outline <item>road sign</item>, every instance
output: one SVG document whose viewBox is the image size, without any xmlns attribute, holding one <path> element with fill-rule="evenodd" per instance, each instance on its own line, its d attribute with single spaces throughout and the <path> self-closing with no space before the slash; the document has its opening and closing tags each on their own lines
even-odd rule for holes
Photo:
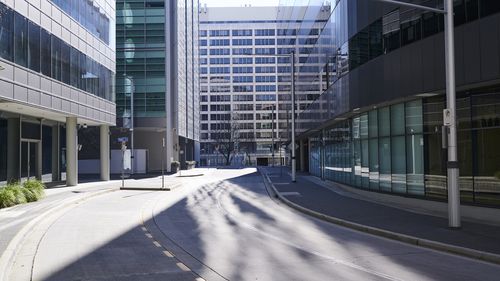
<svg viewBox="0 0 500 281">
<path fill-rule="evenodd" d="M 128 142 L 128 137 L 119 137 L 117 140 L 118 142 L 123 143 L 124 142 Z"/>
</svg>

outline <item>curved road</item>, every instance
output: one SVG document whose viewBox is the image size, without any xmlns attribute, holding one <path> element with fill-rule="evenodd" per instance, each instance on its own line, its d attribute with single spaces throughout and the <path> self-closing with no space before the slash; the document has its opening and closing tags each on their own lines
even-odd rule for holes
<svg viewBox="0 0 500 281">
<path fill-rule="evenodd" d="M 134 191 L 119 191 L 96 197 L 69 210 L 55 220 L 36 244 L 36 254 L 31 268 L 27 267 L 31 272 L 32 280 L 498 280 L 499 266 L 412 246 L 354 231 L 314 219 L 291 210 L 272 200 L 267 193 L 261 177 L 254 169 L 218 170 L 202 177 L 182 179 L 183 186 L 170 192 Z"/>
</svg>

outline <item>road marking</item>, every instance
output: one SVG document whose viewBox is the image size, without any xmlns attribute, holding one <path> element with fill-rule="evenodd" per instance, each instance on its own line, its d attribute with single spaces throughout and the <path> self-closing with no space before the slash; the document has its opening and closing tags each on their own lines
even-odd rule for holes
<svg viewBox="0 0 500 281">
<path fill-rule="evenodd" d="M 161 244 L 156 241 L 153 241 L 153 244 L 157 247 L 159 248 L 162 247 Z"/>
<path fill-rule="evenodd" d="M 147 232 L 147 228 L 143 227 L 140 228 L 145 232 Z"/>
<path fill-rule="evenodd" d="M 176 265 L 182 270 L 188 272 L 186 271 L 191 271 L 186 265 L 180 262 L 176 263 Z"/>
<path fill-rule="evenodd" d="M 166 255 L 165 256 L 172 258 L 175 256 L 170 252 L 165 250 L 165 251 L 162 252 Z"/>
<path fill-rule="evenodd" d="M 194 280 L 196 281 L 204 281 L 206 280 L 200 277 L 199 277 Z"/>
<path fill-rule="evenodd" d="M 281 192 L 279 193 L 283 196 L 300 196 L 302 195 L 298 192 Z"/>
<path fill-rule="evenodd" d="M 146 236 L 151 239 L 153 238 L 151 234 L 149 233 L 145 233 Z"/>
</svg>

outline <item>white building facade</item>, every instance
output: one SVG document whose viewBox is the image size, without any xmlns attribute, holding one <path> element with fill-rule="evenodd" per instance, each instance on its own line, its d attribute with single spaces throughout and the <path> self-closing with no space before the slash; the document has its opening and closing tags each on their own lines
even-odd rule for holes
<svg viewBox="0 0 500 281">
<path fill-rule="evenodd" d="M 26 0 L 1 0 L 0 5 L 0 164 L 0 181 L 21 180 L 34 177 L 47 181 L 55 181 L 66 180 L 67 185 L 76 185 L 78 181 L 78 152 L 87 148 L 78 142 L 78 135 L 88 128 L 95 127 L 100 136 L 97 141 L 99 149 L 101 179 L 109 180 L 109 126 L 114 126 L 116 118 L 114 98 L 115 52 L 115 1 L 109 0 L 36 1 Z"/>
<path fill-rule="evenodd" d="M 305 59 L 316 41 L 323 25 L 319 20 L 309 23 L 304 29 L 303 14 L 292 14 L 286 19 L 277 19 L 278 12 L 287 7 L 258 7 L 208 8 L 200 9 L 200 61 L 201 65 L 200 78 L 201 160 L 203 165 L 221 165 L 226 163 L 218 150 L 219 146 L 216 134 L 222 123 L 227 123 L 230 118 L 237 124 L 237 138 L 233 153 L 232 165 L 278 165 L 285 162 L 288 157 L 284 148 L 291 135 L 291 60 L 293 52 L 296 68 L 306 67 Z M 296 108 L 304 108 L 321 93 L 322 78 L 318 71 L 312 71 L 309 79 L 302 78 L 296 81 L 295 86 L 301 91 L 296 96 Z M 313 62 L 311 67 L 317 67 Z"/>
</svg>

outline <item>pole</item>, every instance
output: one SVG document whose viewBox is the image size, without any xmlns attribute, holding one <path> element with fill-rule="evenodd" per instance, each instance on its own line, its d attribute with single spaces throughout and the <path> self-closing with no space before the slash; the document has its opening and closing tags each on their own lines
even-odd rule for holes
<svg viewBox="0 0 500 281">
<path fill-rule="evenodd" d="M 271 146 L 272 152 L 272 167 L 274 167 L 275 163 L 275 152 L 274 147 L 275 143 L 274 138 L 275 128 L 274 130 L 275 124 L 274 126 L 275 120 L 275 105 L 273 105 L 272 108 L 272 148 Z"/>
<path fill-rule="evenodd" d="M 161 164 L 162 186 L 162 190 L 164 187 L 164 166 L 165 150 L 165 138 L 162 138 L 162 149 Z"/>
<path fill-rule="evenodd" d="M 132 78 L 128 78 L 131 84 L 131 174 L 134 174 L 135 164 L 134 166 L 135 158 L 135 153 L 134 148 L 135 144 L 134 137 L 134 98 L 135 86 L 133 81 Z"/>
<path fill-rule="evenodd" d="M 292 182 L 296 182 L 296 163 L 295 142 L 295 53 L 293 50 L 290 55 L 291 57 L 291 71 L 292 75 L 291 84 L 291 90 L 292 112 L 292 134 L 291 138 L 292 160 Z"/>
<path fill-rule="evenodd" d="M 448 149 L 448 161 L 447 165 L 448 187 L 448 202 L 449 224 L 450 228 L 461 228 L 460 213 L 460 202 L 459 179 L 459 169 L 457 151 L 456 109 L 455 66 L 454 33 L 453 0 L 445 0 L 445 8 L 446 12 L 445 17 L 445 31 L 446 73 L 446 85 L 447 109 L 450 114 L 449 122 Z"/>
</svg>

